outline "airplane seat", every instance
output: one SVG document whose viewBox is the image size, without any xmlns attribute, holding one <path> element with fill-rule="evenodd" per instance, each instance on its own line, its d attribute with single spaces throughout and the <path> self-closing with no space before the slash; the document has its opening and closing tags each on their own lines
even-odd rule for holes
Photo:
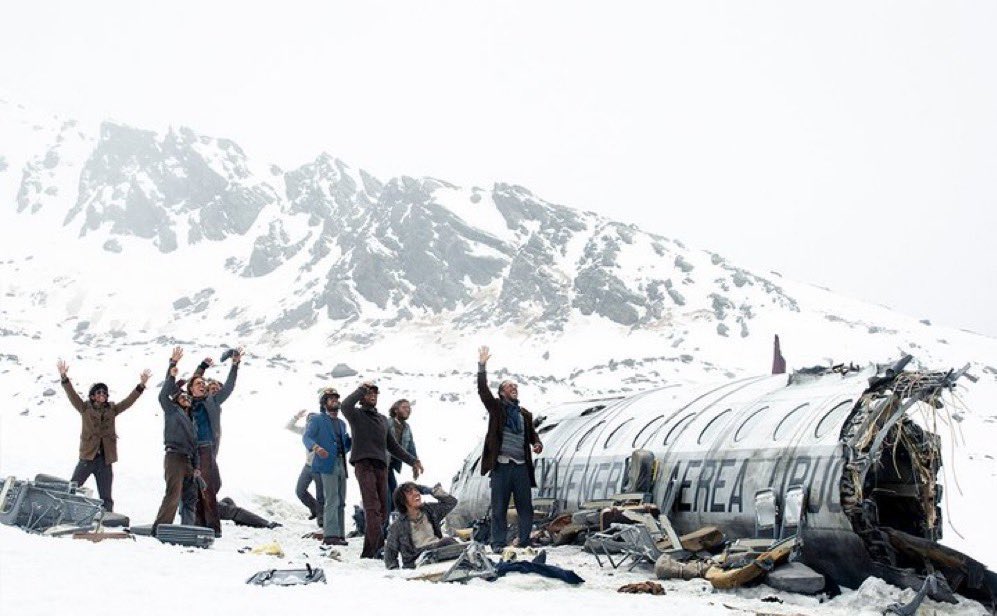
<svg viewBox="0 0 997 616">
<path fill-rule="evenodd" d="M 777 530 L 778 506 L 775 491 L 771 488 L 766 488 L 756 492 L 754 497 L 755 515 L 755 538 L 770 538 L 775 541 Z M 765 533 L 769 537 L 764 537 Z"/>
<path fill-rule="evenodd" d="M 798 534 L 804 525 L 807 505 L 808 491 L 806 487 L 800 484 L 793 484 L 787 489 L 783 499 L 783 513 L 778 536 L 780 540 L 792 535 Z"/>
<path fill-rule="evenodd" d="M 621 492 L 626 493 L 652 493 L 656 463 L 653 452 L 643 449 L 638 449 L 633 451 L 627 463 L 626 475 Z"/>
</svg>

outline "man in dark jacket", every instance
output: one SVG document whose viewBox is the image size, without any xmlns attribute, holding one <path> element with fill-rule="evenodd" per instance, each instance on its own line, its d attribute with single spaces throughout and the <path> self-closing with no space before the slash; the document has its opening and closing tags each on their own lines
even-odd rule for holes
<svg viewBox="0 0 997 616">
<path fill-rule="evenodd" d="M 176 380 L 177 365 L 183 354 L 181 347 L 176 347 L 171 355 L 168 372 L 159 396 L 159 401 L 164 414 L 164 439 L 165 453 L 164 464 L 166 488 L 165 494 L 153 525 L 153 533 L 160 524 L 172 524 L 182 495 L 185 501 L 189 501 L 194 496 L 183 492 L 196 489 L 196 480 L 200 478 L 199 462 L 197 456 L 197 431 L 190 414 L 191 408 L 191 396 L 179 390 Z"/>
<path fill-rule="evenodd" d="M 214 365 L 213 359 L 209 357 L 202 361 L 187 384 L 187 388 L 192 400 L 191 415 L 197 429 L 197 455 L 201 472 L 207 485 L 206 489 L 198 491 L 195 520 L 198 525 L 212 528 L 217 538 L 221 536 L 221 527 L 217 501 L 217 496 L 221 486 L 221 478 L 217 463 L 217 456 L 220 444 L 221 430 L 221 406 L 233 392 L 243 351 L 240 347 L 232 355 L 232 364 L 226 381 L 216 393 L 210 393 L 208 383 L 203 375 L 206 369 Z"/>
<path fill-rule="evenodd" d="M 447 514 L 457 506 L 458 500 L 445 492 L 438 483 L 431 489 L 407 481 L 394 491 L 393 498 L 395 509 L 402 513 L 390 526 L 385 544 L 383 561 L 388 569 L 398 569 L 398 556 L 401 555 L 403 568 L 414 568 L 418 556 L 425 551 L 453 544 L 456 540 L 442 535 L 441 525 Z M 423 503 L 421 494 L 431 494 L 437 499 L 438 503 Z"/>
<path fill-rule="evenodd" d="M 401 447 L 389 428 L 389 419 L 377 411 L 378 388 L 372 383 L 366 382 L 343 400 L 342 411 L 349 423 L 353 439 L 353 445 L 350 457 L 360 489 L 365 516 L 365 538 L 361 558 L 375 558 L 383 545 L 383 528 L 387 513 L 387 468 L 389 455 L 393 455 L 412 467 L 420 475 L 424 470 L 420 462 Z"/>
<path fill-rule="evenodd" d="M 532 453 L 541 454 L 542 444 L 534 428 L 532 414 L 519 404 L 517 384 L 511 381 L 503 381 L 499 386 L 497 399 L 488 388 L 486 365 L 490 355 L 488 347 L 483 345 L 479 350 L 477 384 L 479 396 L 489 415 L 488 426 L 480 466 L 482 475 L 490 474 L 491 498 L 491 542 L 493 551 L 501 551 L 506 545 L 507 517 L 510 495 L 514 497 L 518 520 L 518 544 L 524 547 L 529 544 L 533 518 L 532 496 L 531 489 L 536 486 Z"/>
<path fill-rule="evenodd" d="M 70 480 L 81 487 L 92 474 L 96 479 L 98 493 L 103 502 L 106 511 L 113 511 L 113 499 L 112 495 L 113 473 L 112 464 L 117 461 L 117 453 L 116 444 L 117 438 L 115 422 L 117 416 L 132 406 L 143 392 L 151 373 L 148 369 L 140 374 L 140 382 L 124 400 L 116 404 L 108 400 L 108 387 L 102 383 L 93 383 L 88 394 L 88 399 L 85 403 L 74 389 L 68 375 L 68 365 L 61 358 L 57 363 L 63 388 L 72 405 L 80 414 L 82 419 L 79 452 L 79 460 Z"/>
<path fill-rule="evenodd" d="M 325 499 L 323 513 L 323 542 L 327 545 L 346 545 L 344 525 L 344 514 L 346 491 L 346 453 L 350 451 L 352 440 L 347 432 L 345 422 L 338 418 L 339 404 L 339 397 L 335 390 L 327 390 L 320 398 L 320 409 L 324 411 L 309 420 L 302 438 L 304 445 L 314 454 L 312 469 L 320 475 Z"/>
</svg>

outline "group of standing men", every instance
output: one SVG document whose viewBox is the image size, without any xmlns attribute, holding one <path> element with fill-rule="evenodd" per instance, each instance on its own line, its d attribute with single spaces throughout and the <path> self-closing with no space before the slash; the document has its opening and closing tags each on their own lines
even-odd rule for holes
<svg viewBox="0 0 997 616">
<path fill-rule="evenodd" d="M 397 487 L 396 476 L 403 463 L 412 467 L 414 480 L 424 472 L 408 422 L 412 410 L 409 400 L 396 400 L 386 417 L 377 411 L 379 388 L 368 380 L 341 401 L 335 388 L 323 389 L 319 401 L 320 412 L 309 415 L 306 427 L 300 432 L 309 457 L 295 490 L 316 519 L 321 514 L 325 544 L 345 546 L 344 517 L 348 453 L 360 490 L 366 522 L 362 558 L 376 558 L 384 546 L 389 512 L 393 506 L 400 511 L 389 552 L 398 553 L 399 538 L 421 537 L 423 547 L 440 538 L 439 522 L 445 510 L 421 504 L 421 493 L 432 494 L 450 509 L 457 503 L 438 486 L 432 490 L 409 482 Z M 233 391 L 244 349 L 226 351 L 221 361 L 231 357 L 231 368 L 224 383 L 204 378 L 204 372 L 215 363 L 207 357 L 187 381 L 176 379 L 183 349 L 175 347 L 170 357 L 168 370 L 158 399 L 164 413 L 164 470 L 166 490 L 153 527 L 172 522 L 181 503 L 181 522 L 209 527 L 221 536 L 217 497 L 222 482 L 217 462 L 221 433 L 221 406 Z M 498 551 L 506 545 L 507 513 L 510 497 L 514 497 L 518 520 L 518 545 L 529 544 L 533 516 L 531 491 L 536 485 L 532 455 L 543 451 L 529 411 L 519 405 L 517 383 L 503 380 L 496 396 L 488 389 L 486 367 L 490 354 L 488 347 L 479 348 L 477 383 L 479 396 L 489 416 L 480 469 L 491 478 L 491 546 Z M 109 402 L 107 385 L 98 382 L 90 388 L 87 401 L 82 400 L 70 383 L 67 364 L 60 359 L 58 367 L 66 394 L 82 418 L 79 461 L 72 478 L 79 486 L 93 474 L 106 510 L 113 511 L 112 464 L 117 460 L 115 418 L 134 404 L 142 393 L 152 372 L 144 370 L 135 389 L 119 404 Z M 317 500 L 306 492 L 310 479 L 316 479 Z M 412 555 L 403 552 L 403 561 L 410 565 Z M 338 417 L 341 410 L 350 426 Z"/>
<path fill-rule="evenodd" d="M 211 528 L 220 538 L 221 528 L 217 497 L 222 482 L 217 462 L 221 433 L 221 405 L 233 392 L 243 349 L 226 351 L 222 359 L 231 357 L 232 365 L 225 383 L 205 378 L 203 373 L 215 363 L 208 357 L 198 367 L 189 380 L 177 380 L 178 364 L 184 351 L 177 346 L 171 354 L 168 371 L 158 398 L 164 414 L 164 463 L 165 493 L 153 526 L 172 523 L 179 505 L 182 522 Z M 72 405 L 81 414 L 82 422 L 78 463 L 70 479 L 80 486 L 92 475 L 96 478 L 99 495 L 106 511 L 113 511 L 114 503 L 112 495 L 113 463 L 117 461 L 117 446 L 116 417 L 133 405 L 144 391 L 152 372 L 146 370 L 141 373 L 139 385 L 120 403 L 109 402 L 109 388 L 103 383 L 92 384 L 85 402 L 76 392 L 68 376 L 68 364 L 60 359 L 57 364 L 63 387 Z"/>
<path fill-rule="evenodd" d="M 333 387 L 323 391 L 319 400 L 320 412 L 309 415 L 302 437 L 310 461 L 300 474 L 296 493 L 317 519 L 321 508 L 324 542 L 329 545 L 345 545 L 344 514 L 347 471 L 347 452 L 360 489 L 365 519 L 362 558 L 376 558 L 384 544 L 384 536 L 390 509 L 389 490 L 393 492 L 394 474 L 401 469 L 401 463 L 410 465 L 416 478 L 423 472 L 407 420 L 411 412 L 411 404 L 403 399 L 392 405 L 389 418 L 383 415 L 376 409 L 379 393 L 378 387 L 370 382 L 366 382 L 340 402 L 339 393 Z M 316 498 L 309 495 L 306 488 L 313 477 L 316 481 Z M 341 410 L 349 425 L 349 433 L 344 421 L 338 417 Z"/>
</svg>

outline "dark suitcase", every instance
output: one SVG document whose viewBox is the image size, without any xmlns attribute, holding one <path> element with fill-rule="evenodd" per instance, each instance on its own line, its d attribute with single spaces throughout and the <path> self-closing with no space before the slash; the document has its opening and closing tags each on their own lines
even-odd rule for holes
<svg viewBox="0 0 997 616">
<path fill-rule="evenodd" d="M 164 543 L 186 546 L 206 548 L 213 544 L 215 537 L 214 530 L 210 528 L 187 525 L 160 524 L 157 528 L 154 536 L 159 540 Z"/>
</svg>

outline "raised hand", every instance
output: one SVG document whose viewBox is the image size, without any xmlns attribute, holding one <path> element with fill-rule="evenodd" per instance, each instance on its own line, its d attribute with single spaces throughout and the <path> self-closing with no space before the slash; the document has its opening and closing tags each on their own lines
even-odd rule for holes
<svg viewBox="0 0 997 616">
<path fill-rule="evenodd" d="M 232 357 L 233 364 L 240 364 L 243 355 L 245 351 L 243 347 L 238 347 L 235 351 Z"/>
<path fill-rule="evenodd" d="M 178 363 L 183 355 L 183 349 L 178 346 L 173 349 L 170 361 L 173 363 Z"/>
<path fill-rule="evenodd" d="M 212 367 L 215 363 L 212 357 L 206 357 L 203 361 L 202 363 L 206 364 L 208 367 Z"/>
<path fill-rule="evenodd" d="M 301 419 L 307 412 L 307 410 L 303 409 L 302 409 L 295 414 L 295 419 Z"/>
<path fill-rule="evenodd" d="M 68 366 L 66 362 L 62 359 L 59 359 L 57 363 L 57 368 L 59 372 L 61 377 L 65 378 L 67 376 Z"/>
<path fill-rule="evenodd" d="M 489 360 L 491 356 L 489 352 L 489 346 L 481 346 L 479 349 L 479 363 L 484 364 Z"/>
<path fill-rule="evenodd" d="M 151 377 L 152 373 L 149 369 L 145 369 L 140 375 L 140 382 L 142 386 L 145 386 L 150 377 Z"/>
</svg>

